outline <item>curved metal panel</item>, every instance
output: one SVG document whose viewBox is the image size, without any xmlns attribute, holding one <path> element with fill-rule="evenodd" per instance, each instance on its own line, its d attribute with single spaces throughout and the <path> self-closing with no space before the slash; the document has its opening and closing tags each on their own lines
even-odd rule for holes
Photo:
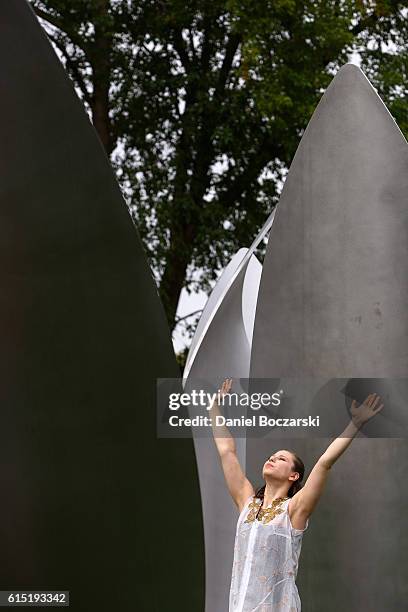
<svg viewBox="0 0 408 612">
<path fill-rule="evenodd" d="M 311 395 L 324 397 L 330 379 L 405 377 L 408 370 L 408 277 L 405 270 L 408 257 L 408 146 L 395 122 L 363 73 L 354 65 L 346 65 L 339 71 L 321 100 L 305 132 L 291 166 L 279 203 L 264 263 L 257 308 L 251 360 L 251 377 L 280 378 L 283 386 L 285 379 L 307 377 L 320 380 Z M 327 488 L 311 521 L 310 533 L 305 538 L 299 572 L 302 609 L 317 611 L 399 610 L 408 595 L 399 568 L 407 566 L 408 544 L 402 508 L 407 501 L 407 494 L 401 484 L 403 471 L 408 468 L 408 440 L 364 439 L 364 435 L 355 440 L 333 469 Z M 266 455 L 282 444 L 304 457 L 306 466 L 310 468 L 331 441 L 319 439 L 247 439 L 247 473 L 254 483 L 260 483 L 260 468 Z M 377 420 L 385 419 L 393 404 L 390 400 Z M 395 414 L 406 409 L 400 401 Z M 344 401 L 338 408 L 344 414 Z M 297 397 L 297 407 L 304 399 Z"/>
<path fill-rule="evenodd" d="M 200 345 L 214 314 L 223 300 L 233 278 L 238 268 L 248 252 L 248 248 L 241 248 L 233 257 L 221 274 L 208 299 L 201 314 L 198 324 L 191 342 L 188 353 L 184 370 L 184 379 L 188 377 L 193 361 L 197 353 L 196 346 Z"/>
<path fill-rule="evenodd" d="M 179 376 L 165 318 L 139 237 L 133 226 L 106 155 L 69 80 L 28 4 L 22 0 L 0 3 L 0 63 L 2 140 L 0 174 L 0 219 L 1 431 L 0 438 L 2 483 L 0 573 L 2 589 L 70 589 L 73 610 L 203 610 L 203 556 L 201 510 L 193 446 L 191 440 L 156 440 L 156 378 Z"/>
<path fill-rule="evenodd" d="M 206 391 L 214 392 L 213 385 L 222 381 L 223 377 L 248 378 L 249 372 L 250 352 L 255 311 L 256 297 L 261 274 L 261 265 L 252 252 L 256 248 L 252 245 L 251 249 L 240 249 L 232 259 L 222 274 L 207 303 L 196 331 L 198 338 L 191 345 L 188 378 L 185 377 L 185 391 L 191 390 L 197 381 L 202 381 Z M 206 572 L 206 612 L 214 612 L 218 610 L 227 610 L 237 512 L 227 490 L 218 454 L 212 437 L 195 437 L 194 442 L 199 475 L 203 513 L 205 544 Z M 237 452 L 241 465 L 245 466 L 245 439 L 236 439 Z M 235 382 L 234 390 L 239 389 L 239 383 Z M 194 416 L 192 409 L 189 415 Z M 208 388 L 204 384 L 208 381 Z"/>
<path fill-rule="evenodd" d="M 212 322 L 226 295 L 238 278 L 242 271 L 244 271 L 258 246 L 271 229 L 274 220 L 276 209 L 274 209 L 251 245 L 248 249 L 240 249 L 231 260 L 219 279 L 210 296 L 201 315 L 196 331 L 192 340 L 187 358 L 183 376 L 184 381 L 188 378 L 194 361 L 199 350 L 202 342 Z M 253 326 L 251 322 L 251 314 L 253 306 L 250 306 L 251 298 L 246 296 L 245 300 L 249 307 L 245 309 L 244 320 L 244 327 L 252 338 Z M 247 278 L 251 279 L 252 275 Z"/>
</svg>

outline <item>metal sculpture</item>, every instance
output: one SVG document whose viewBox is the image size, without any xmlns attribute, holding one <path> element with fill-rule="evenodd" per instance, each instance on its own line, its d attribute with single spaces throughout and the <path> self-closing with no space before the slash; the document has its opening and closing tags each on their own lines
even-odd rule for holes
<svg viewBox="0 0 408 612">
<path fill-rule="evenodd" d="M 214 392 L 214 385 L 219 384 L 223 376 L 232 376 L 236 379 L 247 379 L 249 375 L 250 356 L 257 295 L 262 268 L 254 253 L 259 244 L 269 231 L 275 215 L 275 210 L 270 216 L 249 249 L 243 248 L 238 251 L 227 266 L 210 295 L 201 317 L 191 344 L 183 376 L 185 392 L 197 387 Z M 236 518 L 236 509 L 227 491 L 217 451 L 211 437 L 196 435 L 193 428 L 194 443 L 197 461 L 202 502 L 205 544 L 206 574 L 206 612 L 228 609 L 228 601 Z M 242 437 L 236 439 L 237 452 L 241 465 L 245 465 L 245 431 Z M 241 388 L 238 381 L 234 389 Z M 194 417 L 194 410 L 190 409 L 190 415 Z"/>
<path fill-rule="evenodd" d="M 1 118 L 2 128 L 0 218 L 1 431 L 0 435 L 2 499 L 0 519 L 2 530 L 0 581 L 3 589 L 69 590 L 72 610 L 203 610 L 203 555 L 201 509 L 192 440 L 157 440 L 155 435 L 156 399 L 156 378 L 178 376 L 167 323 L 141 244 L 100 141 L 30 6 L 23 0 L 0 3 Z"/>
<path fill-rule="evenodd" d="M 399 610 L 406 596 L 399 569 L 408 563 L 408 542 L 404 536 L 406 523 L 402 510 L 407 498 L 403 475 L 408 465 L 408 439 L 380 439 L 388 421 L 406 423 L 407 406 L 398 395 L 407 398 L 405 381 L 391 386 L 381 379 L 404 378 L 408 370 L 408 280 L 405 263 L 408 259 L 408 146 L 396 123 L 363 73 L 356 66 L 346 65 L 338 73 L 322 98 L 304 134 L 291 166 L 279 203 L 266 254 L 259 293 L 251 358 L 251 378 L 279 378 L 282 387 L 293 378 L 316 380 L 308 399 L 320 410 L 329 404 L 336 424 L 345 417 L 347 400 L 340 391 L 364 378 L 368 392 L 382 392 L 377 387 L 383 385 L 387 392 L 385 409 L 371 430 L 353 442 L 353 449 L 342 459 L 312 520 L 309 536 L 305 538 L 299 581 L 304 611 Z M 254 483 L 260 480 L 259 468 L 267 454 L 279 447 L 296 450 L 308 465 L 323 450 L 325 442 L 318 438 L 296 439 L 276 436 L 262 439 L 247 439 L 247 474 Z M 293 413 L 302 408 L 305 398 L 299 395 L 288 404 Z M 398 437 L 398 430 L 394 427 L 391 435 Z M 342 432 L 333 430 L 330 437 Z"/>
</svg>

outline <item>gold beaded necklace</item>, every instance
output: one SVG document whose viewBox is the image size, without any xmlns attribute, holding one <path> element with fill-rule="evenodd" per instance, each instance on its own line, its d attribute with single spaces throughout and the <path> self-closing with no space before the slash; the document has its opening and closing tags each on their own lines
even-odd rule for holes
<svg viewBox="0 0 408 612">
<path fill-rule="evenodd" d="M 270 506 L 266 508 L 262 508 L 263 499 L 258 498 L 254 498 L 252 502 L 249 505 L 250 511 L 245 521 L 243 522 L 247 523 L 255 521 L 256 519 L 263 523 L 261 524 L 266 524 L 275 518 L 279 514 L 283 512 L 282 506 L 285 501 L 289 499 L 289 497 L 281 497 L 274 500 Z"/>
</svg>

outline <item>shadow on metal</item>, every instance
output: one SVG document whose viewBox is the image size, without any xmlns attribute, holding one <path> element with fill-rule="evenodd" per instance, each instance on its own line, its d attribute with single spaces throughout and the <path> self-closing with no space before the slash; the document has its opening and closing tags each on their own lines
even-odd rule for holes
<svg viewBox="0 0 408 612">
<path fill-rule="evenodd" d="M 0 245 L 1 405 L 0 450 L 2 501 L 1 508 L 0 589 L 70 590 L 70 609 L 96 611 L 129 610 L 203 610 L 204 561 L 201 508 L 192 440 L 156 440 L 156 377 L 179 377 L 165 316 L 137 232 L 134 228 L 104 150 L 70 82 L 31 9 L 24 0 L 0 3 L 0 61 L 2 141 L 0 176 Z"/>
</svg>

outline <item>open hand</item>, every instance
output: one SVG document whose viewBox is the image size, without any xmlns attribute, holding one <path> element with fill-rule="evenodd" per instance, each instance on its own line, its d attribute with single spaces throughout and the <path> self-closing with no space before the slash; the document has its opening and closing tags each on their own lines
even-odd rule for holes
<svg viewBox="0 0 408 612">
<path fill-rule="evenodd" d="M 378 404 L 381 400 L 380 396 L 374 393 L 369 395 L 364 402 L 359 407 L 355 399 L 352 403 L 351 410 L 352 419 L 358 426 L 362 425 L 373 417 L 381 411 L 385 404 Z"/>
<path fill-rule="evenodd" d="M 232 386 L 232 381 L 231 377 L 230 379 L 226 378 L 222 384 L 220 391 L 219 389 L 220 396 L 222 396 L 228 393 L 229 393 L 230 390 Z"/>
</svg>

